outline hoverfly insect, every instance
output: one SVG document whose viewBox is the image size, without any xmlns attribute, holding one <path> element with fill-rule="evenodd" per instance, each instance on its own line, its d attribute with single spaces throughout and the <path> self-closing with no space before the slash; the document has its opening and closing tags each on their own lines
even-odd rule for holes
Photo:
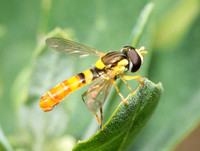
<svg viewBox="0 0 200 151">
<path fill-rule="evenodd" d="M 112 83 L 115 87 L 117 92 L 122 99 L 125 104 L 129 104 L 125 100 L 121 93 L 120 93 L 115 81 L 119 78 L 123 81 L 130 91 L 133 92 L 129 85 L 128 85 L 125 80 L 139 79 L 137 80 L 144 85 L 136 71 L 138 70 L 143 63 L 143 54 L 148 52 L 144 50 L 144 46 L 139 49 L 136 49 L 131 46 L 125 46 L 119 51 L 113 51 L 106 53 L 100 52 L 78 43 L 66 39 L 54 37 L 55 38 L 50 38 L 46 40 L 46 44 L 50 47 L 59 52 L 65 53 L 73 56 L 84 57 L 91 55 L 96 55 L 100 57 L 96 62 L 94 67 L 76 75 L 69 79 L 62 82 L 46 93 L 40 100 L 40 107 L 45 111 L 51 111 L 54 107 L 56 105 L 61 102 L 63 98 L 64 98 L 69 94 L 73 92 L 81 87 L 85 85 L 90 84 L 89 88 L 82 96 L 83 101 L 91 112 L 95 115 L 100 126 L 100 130 L 102 130 L 103 116 L 103 112 L 102 107 L 109 93 Z M 135 76 L 131 76 L 123 75 L 128 71 L 137 73 Z M 100 109 L 101 121 L 97 113 Z"/>
</svg>

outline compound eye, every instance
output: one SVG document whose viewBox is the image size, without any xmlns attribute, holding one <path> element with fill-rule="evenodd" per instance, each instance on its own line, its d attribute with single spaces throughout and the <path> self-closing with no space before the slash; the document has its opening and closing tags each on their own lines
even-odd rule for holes
<svg viewBox="0 0 200 151">
<path fill-rule="evenodd" d="M 141 58 L 134 48 L 133 49 L 129 49 L 128 54 L 130 60 L 129 69 L 131 72 L 135 72 L 140 68 L 141 64 Z"/>
</svg>

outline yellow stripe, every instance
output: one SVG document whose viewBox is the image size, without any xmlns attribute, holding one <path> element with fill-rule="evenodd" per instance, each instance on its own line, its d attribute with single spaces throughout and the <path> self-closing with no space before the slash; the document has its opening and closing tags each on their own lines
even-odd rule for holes
<svg viewBox="0 0 200 151">
<path fill-rule="evenodd" d="M 105 66 L 101 59 L 102 58 L 98 59 L 95 65 L 96 68 L 100 70 L 102 70 Z"/>
<path fill-rule="evenodd" d="M 83 73 L 85 77 L 86 84 L 87 84 L 91 83 L 93 78 L 93 73 L 89 70 L 84 71 Z"/>
</svg>

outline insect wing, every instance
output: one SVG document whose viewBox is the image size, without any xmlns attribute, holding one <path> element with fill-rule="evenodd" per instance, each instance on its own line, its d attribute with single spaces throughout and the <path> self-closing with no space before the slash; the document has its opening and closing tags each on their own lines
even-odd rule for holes
<svg viewBox="0 0 200 151">
<path fill-rule="evenodd" d="M 59 52 L 65 53 L 71 55 L 79 57 L 85 57 L 89 55 L 96 55 L 100 56 L 104 53 L 102 53 L 96 50 L 90 48 L 81 44 L 74 42 L 70 40 L 65 39 L 56 37 L 52 37 L 54 38 L 50 38 L 46 40 L 46 44 L 50 47 Z"/>
<path fill-rule="evenodd" d="M 107 79 L 100 77 L 93 82 L 91 87 L 90 87 L 86 93 L 86 95 L 84 99 L 86 104 L 88 108 L 91 112 L 97 112 L 99 109 L 104 103 L 108 95 L 112 84 L 113 78 Z"/>
</svg>

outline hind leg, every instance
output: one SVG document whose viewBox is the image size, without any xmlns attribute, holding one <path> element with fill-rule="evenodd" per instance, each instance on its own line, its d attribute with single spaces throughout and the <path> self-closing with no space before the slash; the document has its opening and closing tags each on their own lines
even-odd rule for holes
<svg viewBox="0 0 200 151">
<path fill-rule="evenodd" d="M 100 130 L 104 130 L 102 128 L 103 118 L 103 114 L 102 107 L 100 109 L 101 119 L 100 121 L 99 115 L 95 112 L 91 112 L 95 115 L 100 127 Z M 83 92 L 82 99 L 83 101 L 86 105 L 87 107 L 87 104 L 84 98 L 87 94 L 87 90 L 84 94 Z"/>
</svg>

